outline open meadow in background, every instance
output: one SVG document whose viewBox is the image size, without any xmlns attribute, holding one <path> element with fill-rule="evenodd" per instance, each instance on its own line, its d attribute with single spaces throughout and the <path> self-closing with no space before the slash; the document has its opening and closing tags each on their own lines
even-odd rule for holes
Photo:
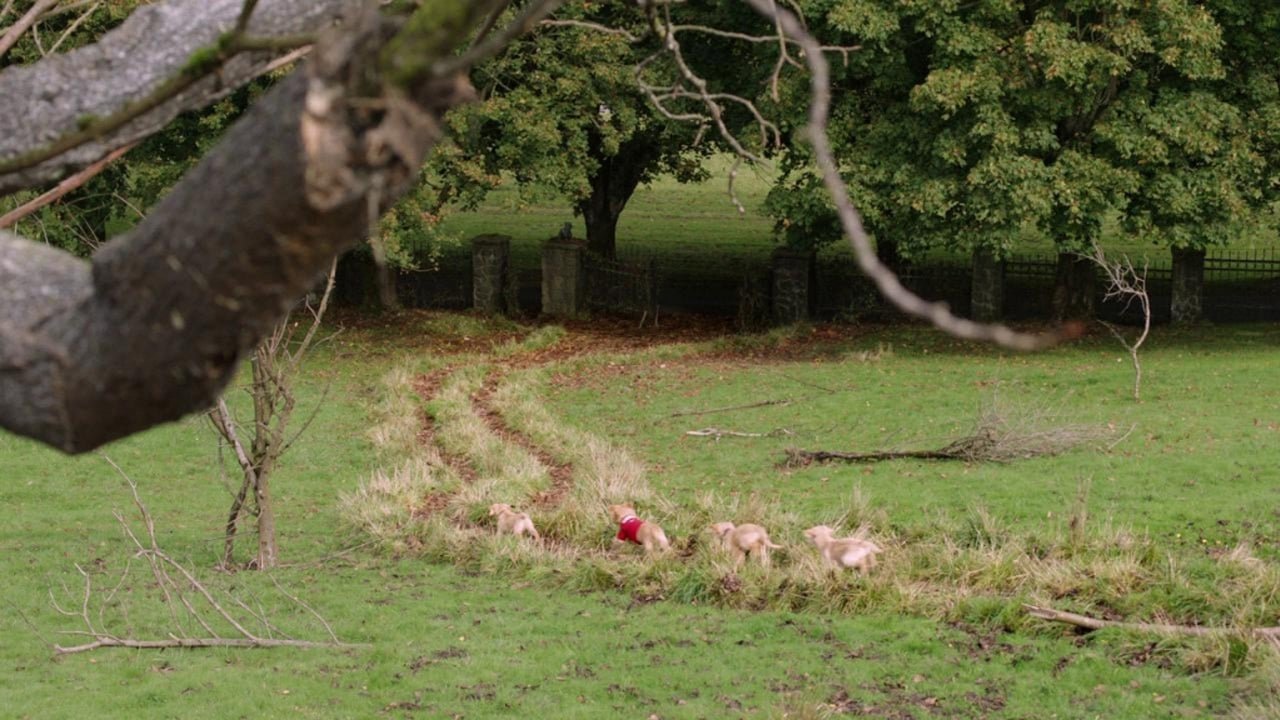
<svg viewBox="0 0 1280 720">
<path fill-rule="evenodd" d="M 618 222 L 618 251 L 621 256 L 657 258 L 662 265 L 677 268 L 690 263 L 707 272 L 766 263 L 772 250 L 778 245 L 764 204 L 776 174 L 772 169 L 743 167 L 734 182 L 734 191 L 745 212 L 739 213 L 730 197 L 727 178 L 733 163 L 730 157 L 718 155 L 707 160 L 708 180 L 684 184 L 664 175 L 637 189 Z M 518 269 L 538 268 L 541 245 L 567 222 L 573 222 L 575 237 L 586 237 L 581 218 L 573 216 L 570 203 L 551 190 L 519 189 L 510 181 L 491 192 L 476 210 L 448 214 L 439 229 L 448 242 L 441 249 L 441 264 L 466 262 L 470 255 L 469 238 L 485 234 L 502 234 L 512 236 L 512 263 Z M 1107 222 L 1101 243 L 1108 253 L 1127 253 L 1139 267 L 1143 258 L 1168 263 L 1168 249 L 1129 239 L 1117 222 Z M 1230 251 L 1274 251 L 1280 248 L 1280 236 L 1274 214 L 1270 222 L 1224 248 Z M 1015 252 L 1032 256 L 1057 253 L 1052 241 L 1034 228 L 1027 228 Z M 841 238 L 825 248 L 822 257 L 853 259 L 851 248 Z M 967 253 L 940 249 L 928 254 L 928 259 L 968 263 Z M 405 239 L 412 248 L 414 240 Z"/>
<path fill-rule="evenodd" d="M 201 418 L 183 421 L 110 446 L 104 451 L 136 481 L 164 550 L 295 637 L 326 639 L 321 623 L 281 592 L 304 600 L 354 649 L 105 650 L 54 658 L 51 644 L 78 642 L 57 632 L 83 629 L 82 619 L 58 614 L 49 598 L 78 615 L 85 571 L 99 601 L 116 585 L 134 550 L 111 511 L 133 518 L 129 488 L 101 457 L 65 458 L 15 437 L 0 438 L 0 463 L 8 470 L 0 559 L 6 577 L 0 705 L 15 717 L 511 717 L 825 717 L 841 713 L 879 717 L 1043 718 L 1274 717 L 1280 666 L 1259 639 L 1177 637 L 1110 629 L 1089 633 L 1027 617 L 1024 602 L 1113 619 L 1232 626 L 1276 625 L 1280 605 L 1280 390 L 1274 360 L 1280 330 L 1268 325 L 1157 331 L 1144 350 L 1144 400 L 1133 402 L 1128 357 L 1106 334 L 1031 356 L 960 343 L 918 327 L 816 325 L 751 336 L 727 335 L 718 324 L 675 317 L 656 330 L 603 320 L 538 327 L 445 313 L 409 312 L 371 317 L 345 314 L 304 374 L 300 418 L 318 406 L 316 418 L 285 457 L 275 480 L 283 568 L 267 576 L 216 571 L 229 492 L 218 472 L 215 437 Z M 971 432 L 985 410 L 1028 428 L 1101 427 L 1096 440 L 1059 455 L 1005 463 L 905 461 L 787 467 L 786 448 L 864 450 L 938 447 Z M 863 525 L 887 550 L 869 577 L 826 575 L 799 531 L 820 521 L 850 532 Z M 113 633 L 163 637 L 171 621 L 137 560 L 101 616 Z M 762 522 L 781 545 L 771 571 L 734 567 L 711 546 L 704 525 L 720 519 Z M 602 505 L 630 499 L 673 538 L 674 553 L 655 560 L 607 549 L 613 532 Z M 483 508 L 498 500 L 530 511 L 548 541 L 541 545 L 494 537 Z M 711 428 L 763 437 L 686 435 Z"/>
</svg>

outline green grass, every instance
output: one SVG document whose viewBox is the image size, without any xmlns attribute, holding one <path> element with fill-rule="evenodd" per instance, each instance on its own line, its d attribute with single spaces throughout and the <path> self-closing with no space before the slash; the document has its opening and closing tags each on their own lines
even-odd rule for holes
<svg viewBox="0 0 1280 720">
<path fill-rule="evenodd" d="M 1127 358 L 1102 337 L 1040 355 L 1016 356 L 948 341 L 921 329 L 869 330 L 850 341 L 799 349 L 804 333 L 783 333 L 728 354 L 723 347 L 596 356 L 513 374 L 519 392 L 508 400 L 513 422 L 543 423 L 539 409 L 559 421 L 539 442 L 568 457 L 582 450 L 556 441 L 582 433 L 603 438 L 649 468 L 646 481 L 679 543 L 711 512 L 773 512 L 796 526 L 859 512 L 897 542 L 872 582 L 833 585 L 832 612 L 750 568 L 741 575 L 749 590 L 775 588 L 805 610 L 738 607 L 710 585 L 724 575 L 701 550 L 685 563 L 590 555 L 572 567 L 483 535 L 460 539 L 453 558 L 436 548 L 387 558 L 342 527 L 339 497 L 404 453 L 402 438 L 379 450 L 369 438 L 381 415 L 418 407 L 411 398 L 384 403 L 388 384 L 449 361 L 432 348 L 464 348 L 464 365 L 553 349 L 562 333 L 527 329 L 465 316 L 406 312 L 364 321 L 322 347 L 306 377 L 299 417 L 326 392 L 329 399 L 276 475 L 283 568 L 275 578 L 326 617 L 343 640 L 371 644 L 368 649 L 156 652 L 109 650 L 55 659 L 49 649 L 57 631 L 78 626 L 49 608 L 47 591 L 79 588 L 78 562 L 101 585 L 115 578 L 130 553 L 110 510 L 130 510 L 127 489 L 98 457 L 68 459 L 11 436 L 0 436 L 5 518 L 0 523 L 0 569 L 7 579 L 0 633 L 0 707 L 14 717 L 512 717 L 819 717 L 842 708 L 884 717 L 1131 718 L 1219 716 L 1259 682 L 1255 650 L 1210 647 L 1107 630 L 1079 642 L 1071 632 L 1013 618 L 1008 596 L 975 594 L 946 619 L 905 611 L 889 579 L 944 571 L 998 588 L 1017 567 L 1013 551 L 984 554 L 984 541 L 1027 550 L 1020 542 L 1062 534 L 1082 480 L 1089 479 L 1089 532 L 1115 541 L 1106 524 L 1148 537 L 1159 555 L 1133 558 L 1139 573 L 1176 564 L 1185 584 L 1149 579 L 1122 610 L 1143 616 L 1217 612 L 1247 590 L 1247 574 L 1214 560 L 1207 550 L 1250 540 L 1265 565 L 1274 569 L 1280 522 L 1280 390 L 1274 381 L 1275 327 L 1158 332 L 1145 355 L 1146 401 L 1130 401 Z M 214 573 L 228 498 L 216 472 L 212 432 L 187 420 L 114 445 L 106 450 L 137 481 L 167 551 L 197 568 L 211 585 L 262 601 L 289 632 L 315 639 L 324 633 L 305 612 L 288 608 L 265 577 Z M 786 445 L 848 449 L 944 440 L 965 429 L 996 386 L 1010 402 L 1052 405 L 1066 419 L 1137 426 L 1110 454 L 1086 450 L 998 467 L 898 462 L 868 467 L 778 468 Z M 168 625 L 137 567 L 121 596 L 130 613 L 117 628 L 152 636 Z M 1101 545 L 1080 550 L 1105 585 L 1126 577 L 1126 550 Z M 790 428 L 790 438 L 693 439 L 682 432 L 707 425 L 746 431 Z M 670 414 L 789 397 L 792 404 L 677 419 Z M 806 557 L 788 523 L 773 538 L 793 547 L 781 557 L 781 574 Z M 911 554 L 946 535 L 971 538 L 955 555 Z M 1257 597 L 1256 608 L 1274 608 L 1275 597 Z M 920 567 L 894 567 L 894 553 Z M 1219 655 L 1244 653 L 1235 666 Z"/>
<path fill-rule="evenodd" d="M 717 276 L 732 272 L 731 268 L 762 266 L 777 243 L 773 233 L 773 220 L 765 212 L 764 201 L 772 185 L 773 169 L 742 169 L 733 187 L 746 211 L 740 215 L 728 196 L 728 173 L 733 163 L 725 156 L 715 156 L 707 163 L 712 177 L 704 182 L 685 184 L 665 176 L 639 188 L 623 212 L 618 225 L 618 253 L 656 258 L 663 269 L 682 273 L 692 266 Z M 575 237 L 586 237 L 583 219 L 573 216 L 572 203 L 550 191 L 522 192 L 512 182 L 491 192 L 479 209 L 450 214 L 441 227 L 443 234 L 459 242 L 446 248 L 443 264 L 464 263 L 470 254 L 469 239 L 482 234 L 503 234 L 512 236 L 512 264 L 518 270 L 534 270 L 540 267 L 540 244 L 557 233 L 564 222 L 573 222 Z M 1138 262 L 1142 257 L 1167 266 L 1169 250 L 1128 238 L 1116 220 L 1105 221 L 1102 244 L 1109 254 L 1126 253 Z M 1227 252 L 1280 249 L 1280 217 L 1274 214 L 1261 225 L 1224 248 Z M 1054 244 L 1036 228 L 1026 229 L 1015 252 L 1022 255 L 1055 253 Z M 823 254 L 852 261 L 852 253 L 846 240 L 835 243 Z M 930 253 L 929 258 L 967 263 L 968 257 L 946 249 Z"/>
<path fill-rule="evenodd" d="M 706 262 L 715 257 L 721 262 L 765 263 L 774 246 L 772 220 L 765 215 L 762 204 L 772 182 L 766 171 L 742 170 L 734 187 L 747 212 L 739 214 L 728 194 L 727 173 L 732 164 L 724 157 L 716 157 L 708 164 L 714 176 L 708 182 L 684 184 L 666 176 L 638 189 L 620 219 L 618 228 L 619 254 L 659 257 L 664 264 L 678 265 L 685 261 Z M 556 235 L 564 222 L 573 222 L 575 237 L 587 236 L 582 219 L 573 215 L 571 204 L 551 193 L 535 194 L 532 201 L 526 200 L 515 186 L 497 188 L 476 211 L 451 214 L 441 227 L 443 233 L 465 241 L 479 234 L 504 234 L 512 236 L 512 265 L 519 270 L 540 268 L 540 246 L 547 239 Z M 447 252 L 445 263 L 471 252 L 466 243 Z"/>
</svg>

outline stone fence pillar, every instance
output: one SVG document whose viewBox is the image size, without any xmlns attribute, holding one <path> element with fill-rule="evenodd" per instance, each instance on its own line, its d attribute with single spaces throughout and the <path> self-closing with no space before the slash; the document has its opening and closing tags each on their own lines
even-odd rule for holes
<svg viewBox="0 0 1280 720">
<path fill-rule="evenodd" d="M 542 314 L 557 316 L 575 316 L 585 311 L 585 298 L 586 288 L 584 262 L 585 247 L 582 241 L 554 238 L 544 243 L 542 255 Z"/>
<path fill-rule="evenodd" d="M 812 284 L 811 280 L 814 273 L 815 256 L 812 251 L 787 248 L 777 248 L 772 255 L 772 273 L 771 290 L 773 319 L 776 324 L 783 325 L 809 320 L 810 316 Z"/>
<path fill-rule="evenodd" d="M 989 248 L 975 248 L 972 257 L 971 301 L 970 312 L 971 319 L 980 322 L 993 322 L 1002 320 L 1005 290 L 1005 264 Z"/>
<path fill-rule="evenodd" d="M 504 295 L 507 285 L 511 237 L 504 235 L 482 235 L 472 238 L 473 301 L 473 308 L 484 313 L 501 313 L 505 310 Z"/>
<path fill-rule="evenodd" d="M 1189 324 L 1197 322 L 1203 318 L 1203 300 L 1205 257 L 1205 250 L 1199 249 L 1173 247 L 1172 252 L 1172 268 L 1171 319 L 1174 324 Z"/>
</svg>

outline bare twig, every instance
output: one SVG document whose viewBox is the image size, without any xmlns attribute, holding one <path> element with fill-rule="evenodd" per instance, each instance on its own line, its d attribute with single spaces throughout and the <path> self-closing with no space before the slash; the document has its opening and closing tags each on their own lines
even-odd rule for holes
<svg viewBox="0 0 1280 720">
<path fill-rule="evenodd" d="M 44 12 L 57 4 L 60 0 L 38 0 L 32 7 L 0 36 L 0 59 L 18 42 L 20 36 L 36 23 Z"/>
<path fill-rule="evenodd" d="M 1273 642 L 1280 641 L 1280 626 L 1272 627 L 1239 628 L 1116 621 L 1106 620 L 1024 603 L 1024 609 L 1033 617 L 1051 621 L 1065 623 L 1089 630 L 1113 628 L 1155 633 L 1166 635 L 1182 635 L 1204 637 L 1255 637 Z"/>
<path fill-rule="evenodd" d="M 1143 317 L 1143 329 L 1137 338 L 1131 342 L 1113 325 L 1099 320 L 1126 349 L 1130 356 L 1134 371 L 1133 399 L 1140 400 L 1142 370 L 1139 358 L 1139 350 L 1149 334 L 1151 322 L 1151 310 L 1150 299 L 1147 289 L 1147 267 L 1145 263 L 1141 272 L 1137 271 L 1128 255 L 1122 255 L 1120 260 L 1114 261 L 1109 260 L 1100 246 L 1095 244 L 1091 255 L 1084 255 L 1102 270 L 1108 279 L 1108 287 L 1103 299 L 1124 299 L 1126 310 L 1135 299 L 1140 305 Z"/>
<path fill-rule="evenodd" d="M 115 150 L 105 157 L 64 180 L 52 189 L 23 204 L 0 217 L 0 229 L 9 227 L 34 212 L 58 200 L 86 183 L 101 172 L 110 164 L 136 146 L 136 142 Z"/>
<path fill-rule="evenodd" d="M 224 599 L 204 585 L 194 574 L 163 551 L 158 543 L 154 521 L 138 492 L 136 483 L 113 461 L 104 455 L 104 459 L 118 471 L 128 486 L 146 532 L 145 540 L 138 535 L 120 513 L 114 513 L 126 536 L 135 548 L 133 557 L 145 559 L 151 566 L 156 585 L 170 614 L 171 627 L 164 638 L 148 639 L 124 637 L 107 630 L 103 611 L 115 598 L 129 570 L 128 563 L 119 582 L 103 597 L 95 591 L 92 577 L 78 564 L 75 568 L 84 580 L 78 610 L 64 609 L 50 592 L 50 601 L 60 614 L 79 619 L 85 629 L 62 631 L 58 634 L 91 638 L 88 642 L 70 646 L 54 645 L 56 654 L 78 653 L 105 647 L 144 649 L 219 647 L 263 648 L 268 647 L 358 647 L 339 640 L 328 622 L 313 608 L 285 589 L 272 577 L 272 581 L 281 594 L 316 618 L 331 638 L 327 641 L 296 640 L 275 625 L 256 597 L 251 597 L 257 606 L 256 611 L 238 597 L 228 594 Z M 235 637 L 220 636 L 207 615 L 235 631 Z M 190 637 L 183 625 L 188 622 L 197 624 L 207 634 L 203 637 Z M 251 619 L 244 622 L 232 611 L 238 607 Z M 99 605 L 96 624 L 91 610 L 96 600 Z M 263 635 L 254 631 L 250 625 L 261 626 Z"/>
<path fill-rule="evenodd" d="M 49 55 L 56 52 L 59 46 L 77 29 L 96 12 L 101 5 L 101 2 L 96 2 L 72 22 L 48 50 Z"/>
<path fill-rule="evenodd" d="M 436 63 L 433 72 L 437 77 L 447 77 L 468 69 L 480 62 L 501 52 L 516 38 L 533 28 L 557 8 L 563 0 L 534 0 L 525 6 L 519 15 L 509 24 L 497 32 L 489 35 L 459 56 L 444 59 Z"/>
<path fill-rule="evenodd" d="M 788 428 L 777 428 L 768 432 L 763 433 L 755 432 L 742 432 L 711 427 L 702 429 L 685 431 L 685 436 L 713 437 L 717 440 L 723 437 L 766 437 L 789 436 L 796 434 Z"/>
<path fill-rule="evenodd" d="M 601 24 L 588 21 L 569 19 L 543 19 L 538 25 L 546 27 L 573 27 L 592 30 L 604 34 L 620 36 L 632 43 L 638 42 L 640 38 L 631 32 L 624 29 L 611 27 Z"/>
<path fill-rule="evenodd" d="M 695 411 L 685 411 L 673 413 L 667 417 L 673 418 L 678 417 L 696 416 L 768 406 L 779 405 L 787 405 L 793 402 L 793 399 L 788 398 L 784 399 L 779 399 L 769 400 L 746 404 Z"/>
</svg>

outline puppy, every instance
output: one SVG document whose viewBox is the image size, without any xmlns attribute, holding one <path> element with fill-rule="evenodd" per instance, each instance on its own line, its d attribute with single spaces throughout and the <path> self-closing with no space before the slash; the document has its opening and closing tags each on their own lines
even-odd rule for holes
<svg viewBox="0 0 1280 720">
<path fill-rule="evenodd" d="M 759 561 L 763 567 L 769 567 L 769 549 L 778 549 L 783 547 L 771 542 L 765 529 L 757 524 L 745 524 L 736 526 L 731 522 L 717 522 L 708 527 L 720 539 L 724 548 L 732 553 L 735 559 L 735 567 L 740 567 L 748 554 L 753 554 Z"/>
<path fill-rule="evenodd" d="M 670 549 L 670 544 L 664 532 L 657 524 L 640 520 L 631 506 L 618 504 L 609 506 L 608 510 L 614 522 L 619 523 L 619 531 L 613 540 L 614 545 L 629 542 L 642 545 L 648 554 L 657 549 L 665 551 Z"/>
<path fill-rule="evenodd" d="M 814 526 L 804 531 L 805 536 L 812 541 L 829 565 L 840 568 L 855 568 L 863 575 L 876 565 L 875 555 L 883 551 L 880 547 L 871 541 L 856 537 L 840 538 L 832 538 L 833 531 L 829 526 Z"/>
<path fill-rule="evenodd" d="M 507 533 L 517 535 L 528 533 L 533 539 L 540 540 L 540 536 L 528 514 L 514 511 L 509 504 L 501 503 L 495 503 L 489 507 L 489 516 L 497 516 L 497 526 L 499 534 Z"/>
</svg>

